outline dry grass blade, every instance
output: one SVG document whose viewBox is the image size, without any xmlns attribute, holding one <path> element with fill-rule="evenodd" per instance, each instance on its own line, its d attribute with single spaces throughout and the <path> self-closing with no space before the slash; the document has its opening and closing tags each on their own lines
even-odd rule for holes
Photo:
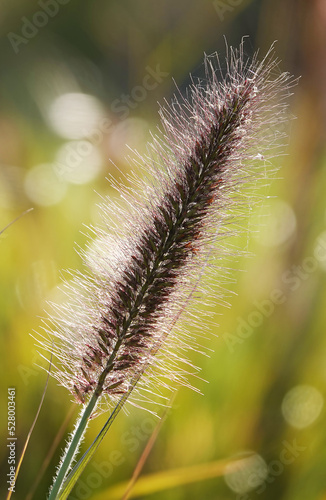
<svg viewBox="0 0 326 500">
<path fill-rule="evenodd" d="M 0 231 L 0 235 L 5 231 L 12 225 L 21 218 L 25 215 L 33 210 L 33 208 L 29 208 L 18 216 L 13 220 L 4 228 Z"/>
<path fill-rule="evenodd" d="M 233 463 L 238 467 L 238 462 L 225 459 L 207 463 L 176 469 L 169 470 L 142 476 L 137 482 L 130 494 L 129 498 L 142 497 L 182 486 L 223 476 L 227 467 L 229 471 Z M 127 482 L 122 482 L 96 495 L 92 500 L 121 500 L 128 484 Z"/>
<path fill-rule="evenodd" d="M 133 488 L 139 476 L 155 443 L 159 433 L 166 418 L 167 417 L 169 408 L 171 407 L 175 398 L 175 395 L 173 395 L 168 405 L 165 409 L 161 419 L 159 420 L 144 449 L 139 459 L 132 476 L 127 488 L 121 500 L 128 500 L 130 497 Z"/>
</svg>

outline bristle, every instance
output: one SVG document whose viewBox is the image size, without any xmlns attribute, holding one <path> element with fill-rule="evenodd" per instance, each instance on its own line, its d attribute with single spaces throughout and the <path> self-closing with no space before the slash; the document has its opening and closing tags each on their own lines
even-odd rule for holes
<svg viewBox="0 0 326 500">
<path fill-rule="evenodd" d="M 116 226 L 115 243 L 101 227 L 96 230 L 99 244 L 94 254 L 85 252 L 85 258 L 93 270 L 84 277 L 76 277 L 73 284 L 68 286 L 68 295 L 76 298 L 61 308 L 49 336 L 57 340 L 53 351 L 62 365 L 53 375 L 67 387 L 79 402 L 83 402 L 94 390 L 105 401 L 114 403 L 120 395 L 128 391 L 138 374 L 142 374 L 140 385 L 145 387 L 148 380 L 171 369 L 180 383 L 188 383 L 185 373 L 177 373 L 173 353 L 193 348 L 195 341 L 186 336 L 175 339 L 171 331 L 194 292 L 202 269 L 213 256 L 212 243 L 218 253 L 218 233 L 223 237 L 222 227 L 236 207 L 238 186 L 245 181 L 254 158 L 259 154 L 268 157 L 279 152 L 275 147 L 275 128 L 287 119 L 285 100 L 294 81 L 285 73 L 272 77 L 278 66 L 270 51 L 260 64 L 255 56 L 251 61 L 243 59 L 242 45 L 239 51 L 231 50 L 226 62 L 228 71 L 223 79 L 220 73 L 217 56 L 205 57 L 207 83 L 196 82 L 189 87 L 189 98 L 175 97 L 171 105 L 161 108 L 162 132 L 149 147 L 150 155 L 157 160 L 142 159 L 146 174 L 151 173 L 151 181 L 142 187 L 143 202 L 130 189 L 127 212 L 121 216 L 121 209 L 115 206 L 110 210 L 104 206 L 105 227 Z M 163 360 L 155 356 L 161 348 L 169 354 Z M 42 340 L 46 348 L 52 351 L 52 341 Z"/>
</svg>

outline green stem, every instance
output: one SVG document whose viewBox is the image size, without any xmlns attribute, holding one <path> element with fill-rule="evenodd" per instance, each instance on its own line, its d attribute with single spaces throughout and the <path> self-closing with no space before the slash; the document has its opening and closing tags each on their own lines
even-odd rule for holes
<svg viewBox="0 0 326 500">
<path fill-rule="evenodd" d="M 85 431 L 90 417 L 103 390 L 103 386 L 107 375 L 112 368 L 113 364 L 122 341 L 121 339 L 118 339 L 113 351 L 107 362 L 107 364 L 100 376 L 95 390 L 84 411 L 75 429 L 73 437 L 70 443 L 50 493 L 48 500 L 55 500 L 68 473 L 71 465 Z"/>
<path fill-rule="evenodd" d="M 83 413 L 76 428 L 68 449 L 61 466 L 50 493 L 48 500 L 55 500 L 65 478 L 68 472 L 86 428 L 90 417 L 93 411 L 99 396 L 95 391 L 92 396 Z"/>
<path fill-rule="evenodd" d="M 135 383 L 126 394 L 123 395 L 111 414 L 103 427 L 91 445 L 77 463 L 66 478 L 62 486 L 61 492 L 59 500 L 66 500 L 76 483 L 80 476 L 91 459 L 111 426 L 113 422 L 125 403 L 134 387 Z"/>
</svg>

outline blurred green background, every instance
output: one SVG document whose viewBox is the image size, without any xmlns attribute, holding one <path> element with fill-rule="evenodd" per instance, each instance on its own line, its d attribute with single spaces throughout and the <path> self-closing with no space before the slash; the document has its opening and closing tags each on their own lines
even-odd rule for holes
<svg viewBox="0 0 326 500">
<path fill-rule="evenodd" d="M 7 387 L 16 387 L 17 453 L 20 453 L 43 392 L 46 376 L 30 333 L 40 328 L 45 301 L 57 298 L 55 288 L 64 269 L 81 269 L 81 261 L 74 248 L 86 246 L 85 227 L 98 221 L 99 193 L 117 197 L 106 176 L 117 178 L 131 170 L 126 144 L 143 152 L 151 130 L 156 131 L 158 103 L 171 96 L 175 89 L 173 79 L 183 91 L 189 81 L 189 73 L 202 74 L 203 53 L 225 52 L 225 40 L 237 47 L 243 35 L 249 35 L 245 48 L 249 55 L 259 47 L 263 54 L 275 39 L 281 69 L 302 77 L 291 101 L 291 113 L 298 117 L 290 123 L 288 155 L 277 160 L 278 173 L 261 204 L 254 206 L 249 223 L 250 233 L 234 240 L 253 255 L 225 262 L 232 270 L 230 309 L 216 305 L 208 330 L 218 336 L 209 344 L 214 351 L 209 359 L 194 354 L 192 360 L 202 368 L 201 376 L 210 383 L 196 382 L 204 396 L 181 388 L 142 472 L 145 478 L 137 498 L 180 500 L 326 499 L 326 432 L 325 428 L 326 340 L 325 276 L 326 266 L 326 159 L 325 155 L 326 93 L 326 0 L 172 0 L 163 1 L 46 0 L 37 2 L 2 0 L 0 16 L 0 107 L 0 230 L 30 206 L 35 208 L 0 235 L 1 448 L 0 460 L 3 479 L 8 472 L 7 423 Z M 131 408 L 128 415 L 121 414 L 70 498 L 99 500 L 121 498 L 121 493 L 107 490 L 129 479 L 157 420 L 147 413 Z M 51 380 L 16 486 L 15 499 L 44 499 L 65 439 L 74 422 L 69 394 Z M 91 423 L 86 445 L 90 443 L 104 421 L 104 415 Z M 47 456 L 50 463 L 36 486 L 35 482 Z M 1 499 L 6 497 L 5 479 L 1 480 Z M 48 454 L 55 439 L 60 441 L 52 456 Z M 224 465 L 231 458 L 233 465 Z"/>
</svg>

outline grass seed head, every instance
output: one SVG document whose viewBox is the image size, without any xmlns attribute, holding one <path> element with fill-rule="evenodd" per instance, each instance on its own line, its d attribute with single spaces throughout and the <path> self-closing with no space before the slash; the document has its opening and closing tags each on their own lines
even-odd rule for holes
<svg viewBox="0 0 326 500">
<path fill-rule="evenodd" d="M 186 97 L 179 95 L 160 109 L 162 129 L 149 146 L 149 156 L 142 159 L 143 168 L 149 181 L 128 191 L 121 189 L 127 202 L 125 207 L 110 204 L 108 199 L 103 205 L 104 226 L 96 229 L 96 249 L 83 255 L 91 269 L 84 275 L 78 275 L 66 286 L 68 299 L 53 317 L 49 340 L 43 339 L 43 346 L 51 352 L 54 338 L 54 353 L 59 363 L 52 373 L 60 383 L 67 387 L 78 401 L 84 403 L 91 393 L 97 390 L 103 409 L 108 402 L 114 403 L 137 383 L 138 394 L 147 390 L 150 380 L 155 385 L 175 380 L 186 384 L 191 365 L 182 353 L 198 346 L 191 335 L 175 333 L 174 325 L 191 301 L 208 264 L 220 250 L 231 215 L 241 214 L 239 191 L 248 178 L 255 179 L 255 165 L 262 157 L 266 161 L 280 152 L 280 136 L 277 132 L 287 117 L 286 102 L 293 79 L 286 73 L 279 73 L 272 49 L 261 62 L 257 56 L 245 59 L 242 44 L 238 50 L 230 49 L 226 59 L 226 73 L 223 77 L 218 55 L 205 57 L 206 81 L 192 81 Z M 106 227 L 114 228 L 110 236 Z M 185 369 L 180 369 L 179 357 Z"/>
</svg>

